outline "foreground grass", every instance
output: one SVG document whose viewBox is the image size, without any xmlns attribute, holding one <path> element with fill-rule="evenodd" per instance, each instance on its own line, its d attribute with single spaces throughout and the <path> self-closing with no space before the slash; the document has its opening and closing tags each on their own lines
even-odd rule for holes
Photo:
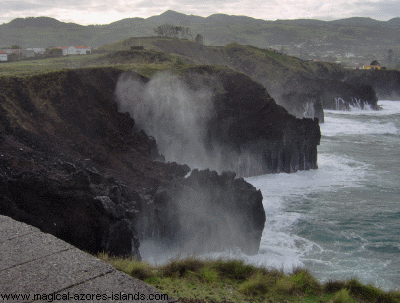
<svg viewBox="0 0 400 303">
<path fill-rule="evenodd" d="M 363 285 L 356 279 L 345 281 L 330 281 L 324 284 L 319 283 L 306 269 L 296 268 L 290 276 L 276 269 L 269 269 L 246 264 L 242 260 L 214 259 L 203 260 L 193 257 L 171 259 L 168 263 L 157 266 L 152 266 L 146 263 L 130 258 L 119 258 L 111 257 L 106 254 L 99 254 L 97 257 L 109 263 L 118 269 L 153 286 L 167 294 L 185 302 L 301 302 L 330 302 L 335 303 L 346 302 L 400 302 L 400 291 L 385 292 L 371 285 Z"/>
</svg>

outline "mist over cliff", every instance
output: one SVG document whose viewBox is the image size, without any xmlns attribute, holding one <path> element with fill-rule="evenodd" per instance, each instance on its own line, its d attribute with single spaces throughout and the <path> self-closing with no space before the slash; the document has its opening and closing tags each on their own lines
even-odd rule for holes
<svg viewBox="0 0 400 303">
<path fill-rule="evenodd" d="M 198 144 L 204 135 L 202 126 L 207 122 L 206 116 L 212 117 L 213 108 L 209 106 L 196 107 L 197 102 L 211 100 L 212 94 L 206 88 L 196 89 L 189 88 L 174 77 L 157 76 L 150 80 L 132 72 L 129 77 L 138 81 L 130 82 L 129 91 L 134 101 L 144 97 L 142 117 L 137 122 L 125 113 L 118 112 L 115 95 L 118 80 L 124 72 L 115 68 L 64 71 L 27 78 L 1 77 L 0 82 L 3 91 L 0 97 L 0 193 L 0 213 L 37 227 L 89 252 L 106 251 L 114 255 L 146 255 L 148 247 L 139 245 L 147 241 L 156 243 L 164 249 L 196 252 L 239 249 L 248 254 L 257 254 L 265 221 L 261 192 L 231 171 L 220 174 L 209 170 L 193 170 L 190 176 L 186 177 L 190 169 L 187 165 L 157 161 L 160 157 L 156 140 L 150 137 L 139 126 L 151 121 L 149 125 L 157 130 L 166 143 L 178 141 L 179 145 L 170 147 L 179 156 L 190 149 L 194 157 L 203 152 Z M 196 141 L 189 136 L 195 136 Z"/>
<path fill-rule="evenodd" d="M 167 72 L 158 74 L 147 83 L 133 74 L 122 75 L 117 85 L 116 92 L 120 112 L 129 112 L 134 119 L 138 128 L 143 129 L 149 135 L 155 137 L 160 153 L 164 156 L 166 161 L 176 162 L 189 165 L 195 168 L 217 167 L 215 151 L 212 155 L 206 142 L 207 132 L 207 123 L 216 115 L 213 106 L 213 93 L 207 86 L 203 85 L 198 89 L 193 89 L 177 76 Z"/>
<path fill-rule="evenodd" d="M 193 168 L 208 168 L 221 172 L 229 170 L 234 171 L 240 176 L 249 176 L 280 172 L 293 172 L 317 167 L 316 147 L 319 143 L 320 133 L 317 119 L 296 119 L 274 101 L 263 86 L 244 74 L 226 67 L 199 66 L 185 69 L 178 75 L 167 73 L 156 74 L 151 80 L 132 73 L 125 73 L 119 78 L 115 92 L 120 112 L 128 112 L 135 121 L 135 127 L 154 137 L 159 151 L 167 160 L 189 165 Z"/>
</svg>

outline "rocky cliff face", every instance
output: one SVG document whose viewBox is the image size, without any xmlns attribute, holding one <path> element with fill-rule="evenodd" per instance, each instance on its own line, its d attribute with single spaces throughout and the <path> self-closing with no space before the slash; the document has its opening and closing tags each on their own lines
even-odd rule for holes
<svg viewBox="0 0 400 303">
<path fill-rule="evenodd" d="M 162 75 L 149 81 L 143 81 L 134 75 L 124 74 L 116 88 L 121 111 L 129 111 L 134 117 L 140 127 L 157 139 L 161 153 L 170 161 L 175 161 L 202 168 L 211 168 L 221 172 L 227 169 L 232 170 L 242 176 L 258 175 L 267 173 L 288 172 L 317 168 L 317 146 L 320 140 L 320 132 L 317 119 L 297 119 L 276 103 L 268 94 L 265 88 L 244 74 L 222 67 L 201 66 L 186 69 L 179 75 Z"/>
<path fill-rule="evenodd" d="M 284 108 L 291 108 L 293 113 L 297 116 L 316 116 L 323 121 L 323 109 L 340 110 L 348 110 L 353 107 L 362 109 L 366 106 L 376 110 L 378 99 L 372 86 L 358 82 L 350 83 L 332 79 L 316 79 L 300 74 L 293 77 L 283 85 L 283 93 L 280 99 Z"/>
<path fill-rule="evenodd" d="M 380 100 L 400 100 L 400 71 L 392 70 L 353 70 L 346 73 L 343 78 L 346 82 L 353 84 L 357 83 L 371 86 L 376 92 L 377 96 Z"/>
<path fill-rule="evenodd" d="M 185 74 L 187 81 L 196 87 L 199 76 L 208 79 L 209 82 L 218 83 L 222 89 L 221 91 L 215 90 L 214 106 L 215 116 L 209 121 L 207 141 L 208 145 L 221 147 L 221 154 L 229 155 L 225 159 L 221 159 L 222 167 L 228 167 L 243 176 L 248 176 L 269 173 L 285 172 L 289 173 L 297 171 L 317 168 L 317 147 L 320 141 L 320 132 L 317 119 L 298 119 L 291 115 L 281 106 L 277 105 L 262 85 L 252 81 L 249 77 L 240 73 L 224 72 L 217 73 L 216 78 L 209 77 L 210 70 L 205 69 L 194 71 L 190 69 Z"/>
<path fill-rule="evenodd" d="M 139 247 L 142 240 L 151 239 L 173 246 L 198 251 L 238 248 L 250 253 L 257 253 L 265 220 L 261 193 L 241 179 L 235 179 L 232 173 L 218 174 L 208 171 L 193 172 L 189 178 L 184 178 L 190 170 L 189 166 L 163 162 L 155 140 L 137 127 L 130 115 L 119 113 L 114 96 L 117 81 L 122 72 L 115 69 L 87 69 L 54 73 L 26 78 L 0 78 L 0 85 L 0 201 L 0 213 L 38 227 L 42 230 L 53 234 L 84 250 L 95 252 L 104 250 L 116 255 L 140 255 Z M 197 215 L 201 209 L 204 215 Z"/>
<path fill-rule="evenodd" d="M 257 253 L 265 220 L 261 193 L 233 173 L 224 170 L 233 170 L 242 176 L 278 172 L 289 172 L 317 167 L 317 147 L 320 137 L 318 122 L 312 119 L 297 119 L 275 103 L 262 86 L 243 74 L 226 68 L 200 66 L 184 70 L 179 76 L 163 75 L 149 79 L 133 73 L 123 74 L 121 70 L 107 68 L 71 70 L 25 78 L 0 78 L 0 191 L 0 212 L 51 233 L 82 249 L 92 252 L 104 250 L 116 255 L 140 255 L 140 243 L 147 240 L 154 241 L 167 248 L 197 252 L 239 248 L 248 253 Z M 171 150 L 184 164 L 194 159 L 208 159 L 205 167 L 218 168 L 219 174 L 209 170 L 193 170 L 189 177 L 190 168 L 186 165 L 165 161 L 161 151 L 172 142 Z M 136 107 L 131 117 L 117 100 L 115 91 L 123 90 Z M 153 121 L 149 131 L 157 130 L 153 137 L 148 136 L 145 121 Z M 120 86 L 134 78 L 136 85 Z"/>
<path fill-rule="evenodd" d="M 164 251 L 191 252 L 199 252 L 222 251 L 228 248 L 239 248 L 247 254 L 254 254 L 258 252 L 261 235 L 266 218 L 262 204 L 262 193 L 240 178 L 235 180 L 235 172 L 225 172 L 220 175 L 216 172 L 207 170 L 199 171 L 195 169 L 188 178 L 173 182 L 168 186 L 160 186 L 156 192 L 150 194 L 138 218 L 138 225 L 139 238 L 143 240 L 150 240 Z"/>
<path fill-rule="evenodd" d="M 201 47 L 196 44 L 185 43 L 178 41 L 159 40 L 154 42 L 155 46 L 169 53 L 177 53 L 203 64 L 213 64 L 226 65 L 247 75 L 264 86 L 277 103 L 285 108 L 290 114 L 300 118 L 318 118 L 319 122 L 324 122 L 324 116 L 323 109 L 347 110 L 351 107 L 363 108 L 366 104 L 376 109 L 377 98 L 373 90 L 378 86 L 374 85 L 374 81 L 361 81 L 355 78 L 346 77 L 347 71 L 339 65 L 319 62 L 309 62 L 293 57 L 281 55 L 257 48 L 233 43 L 225 47 Z"/>
</svg>

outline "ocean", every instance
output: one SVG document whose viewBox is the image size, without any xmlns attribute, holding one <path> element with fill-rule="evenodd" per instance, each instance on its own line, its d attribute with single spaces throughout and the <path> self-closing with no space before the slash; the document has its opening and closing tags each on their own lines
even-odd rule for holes
<svg viewBox="0 0 400 303">
<path fill-rule="evenodd" d="M 356 277 L 363 283 L 371 283 L 385 290 L 400 290 L 400 114 L 400 102 L 390 101 L 379 101 L 380 111 L 353 109 L 349 111 L 325 110 L 325 123 L 321 125 L 321 143 L 318 149 L 318 169 L 289 174 L 283 173 L 246 178 L 247 181 L 262 191 L 267 219 L 263 233 L 259 254 L 244 258 L 251 262 L 270 267 L 280 268 L 287 272 L 298 266 L 307 268 L 322 282 L 338 279 L 344 280 Z"/>
</svg>

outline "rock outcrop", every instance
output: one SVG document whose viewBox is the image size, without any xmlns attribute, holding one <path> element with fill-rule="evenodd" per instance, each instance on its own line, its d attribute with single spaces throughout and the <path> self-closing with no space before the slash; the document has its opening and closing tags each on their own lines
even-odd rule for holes
<svg viewBox="0 0 400 303">
<path fill-rule="evenodd" d="M 284 172 L 288 173 L 317 168 L 317 146 L 320 142 L 320 131 L 317 119 L 298 119 L 288 113 L 283 107 L 276 104 L 266 91 L 263 86 L 255 82 L 251 82 L 249 77 L 240 73 L 219 73 L 218 78 L 223 88 L 223 92 L 216 92 L 214 104 L 216 114 L 209 124 L 209 142 L 213 142 L 222 149 L 222 153 L 230 156 L 222 160 L 222 166 L 235 171 L 242 176 L 261 175 L 259 174 Z M 207 68 L 205 70 L 199 73 L 207 74 Z"/>
<path fill-rule="evenodd" d="M 178 182 L 174 182 L 166 187 L 159 187 L 157 191 L 152 194 L 151 202 L 140 214 L 138 220 L 138 231 L 141 239 L 155 241 L 166 249 L 189 252 L 222 251 L 227 248 L 240 247 L 245 253 L 252 254 L 258 253 L 259 243 L 266 217 L 262 205 L 262 193 L 241 178 L 235 180 L 235 172 L 225 172 L 219 175 L 214 171 L 205 170 L 201 171 L 194 169 L 190 176 Z"/>
<path fill-rule="evenodd" d="M 235 179 L 233 173 L 218 174 L 208 171 L 192 172 L 192 176 L 184 178 L 190 170 L 188 166 L 175 163 L 164 163 L 155 140 L 139 128 L 128 114 L 119 113 L 114 94 L 117 82 L 122 70 L 104 68 L 63 71 L 25 78 L 0 78 L 0 85 L 0 206 L 0 213 L 35 226 L 89 252 L 106 251 L 116 255 L 134 254 L 140 257 L 140 242 L 147 239 L 156 239 L 172 245 L 204 250 L 214 250 L 238 248 L 249 253 L 257 253 L 265 220 L 261 193 L 241 179 Z M 200 217 L 186 206 L 194 206 L 215 211 L 212 215 Z"/>
<path fill-rule="evenodd" d="M 115 179 L 111 178 L 104 180 L 102 175 L 92 169 L 86 168 L 74 163 L 57 161 L 50 165 L 41 159 L 39 155 L 31 151 L 26 159 L 23 149 L 18 156 L 2 155 L 0 162 L 2 171 L 0 175 L 0 188 L 3 195 L 0 199 L 1 213 L 15 219 L 37 227 L 46 232 L 64 240 L 83 250 L 94 253 L 104 250 L 114 255 L 139 255 L 139 241 L 134 224 L 137 211 L 132 207 L 125 207 L 122 203 L 118 204 L 113 202 L 108 195 L 109 190 L 119 186 Z"/>
<path fill-rule="evenodd" d="M 296 116 L 316 116 L 323 120 L 323 109 L 340 110 L 348 110 L 353 107 L 363 109 L 366 105 L 373 109 L 378 109 L 377 104 L 378 99 L 372 86 L 359 82 L 349 83 L 332 79 L 314 79 L 306 76 L 297 75 L 286 82 L 283 88 L 283 93 L 281 97 L 282 105 L 286 108 L 291 108 L 293 113 L 296 113 Z"/>
<path fill-rule="evenodd" d="M 278 104 L 283 106 L 290 114 L 300 118 L 318 118 L 319 122 L 324 122 L 324 116 L 323 109 L 347 110 L 351 107 L 363 108 L 367 103 L 372 109 L 376 109 L 377 98 L 373 90 L 379 86 L 373 83 L 390 83 L 394 81 L 364 81 L 347 75 L 347 71 L 338 64 L 325 62 L 311 62 L 288 56 L 275 53 L 271 51 L 250 46 L 240 45 L 235 42 L 224 47 L 215 47 L 209 46 L 202 48 L 194 43 L 185 43 L 178 41 L 160 40 L 154 42 L 155 46 L 169 53 L 176 53 L 201 63 L 224 65 L 241 72 L 263 85 Z"/>
<path fill-rule="evenodd" d="M 353 84 L 361 84 L 370 86 L 376 91 L 377 97 L 381 100 L 400 100 L 400 71 L 392 70 L 352 70 L 347 72 L 343 78 L 347 82 Z"/>
<path fill-rule="evenodd" d="M 156 138 L 161 152 L 167 160 L 190 164 L 204 168 L 212 168 L 218 171 L 231 170 L 244 177 L 269 173 L 290 172 L 317 168 L 317 146 L 320 141 L 320 131 L 317 119 L 298 119 L 291 115 L 271 98 L 264 87 L 244 74 L 225 67 L 200 66 L 183 70 L 179 76 L 170 74 L 143 81 L 134 75 L 125 74 L 120 79 L 117 90 L 121 112 L 129 111 L 134 117 L 140 127 Z M 194 159 L 188 158 L 190 154 L 197 155 Z"/>
</svg>

